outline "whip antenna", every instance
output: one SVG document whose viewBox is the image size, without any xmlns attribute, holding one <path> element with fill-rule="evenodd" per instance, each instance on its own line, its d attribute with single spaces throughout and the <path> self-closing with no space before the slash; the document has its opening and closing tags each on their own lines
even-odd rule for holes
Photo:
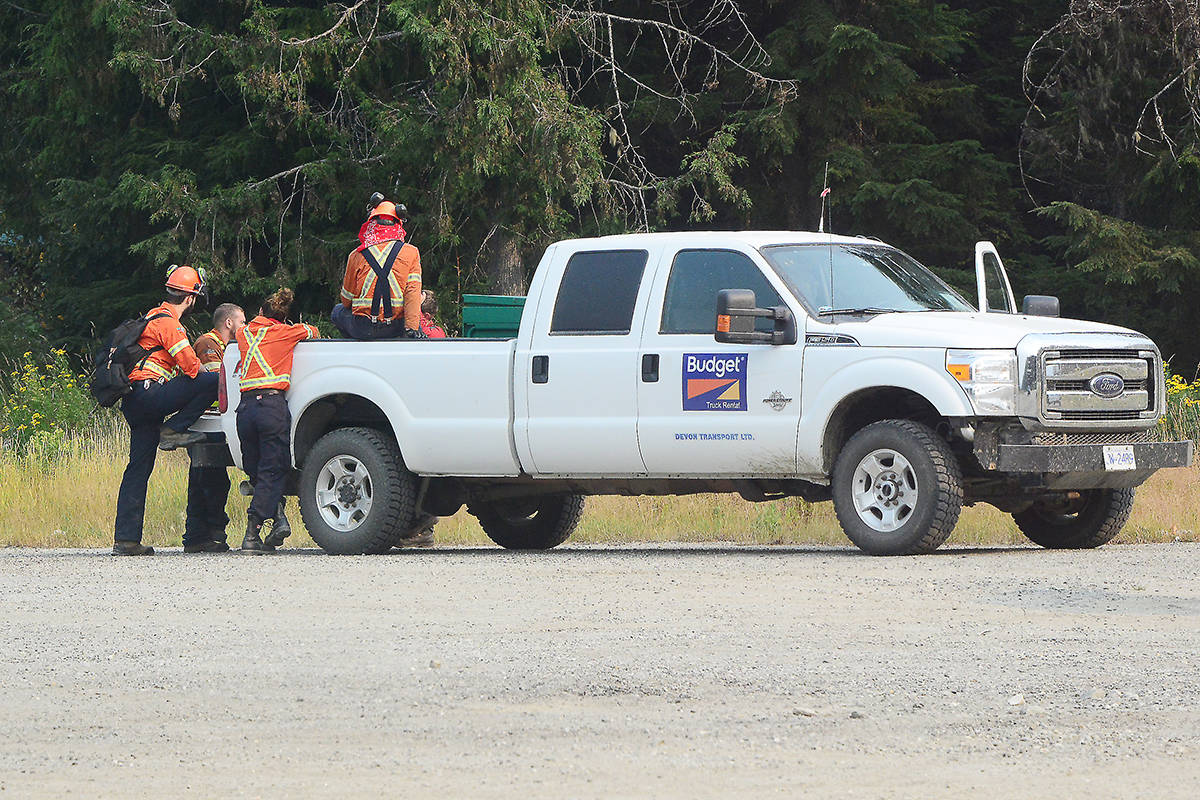
<svg viewBox="0 0 1200 800">
<path fill-rule="evenodd" d="M 827 211 L 827 198 L 830 193 L 830 188 L 828 184 L 828 162 L 825 162 L 823 188 L 820 195 L 821 201 L 820 220 L 819 218 L 818 232 L 825 232 L 825 223 Z M 830 228 L 831 226 L 831 218 L 830 220 Z"/>
<path fill-rule="evenodd" d="M 817 233 L 825 233 L 825 222 L 827 213 L 829 214 L 831 227 L 831 202 L 829 202 L 827 212 L 827 199 L 830 193 L 830 188 L 828 182 L 828 160 L 825 164 L 823 187 L 820 195 L 821 201 L 821 214 Z M 834 272 L 832 239 L 830 233 L 830 243 L 827 249 L 829 258 L 829 304 L 827 308 L 832 309 L 836 307 L 834 299 Z"/>
</svg>

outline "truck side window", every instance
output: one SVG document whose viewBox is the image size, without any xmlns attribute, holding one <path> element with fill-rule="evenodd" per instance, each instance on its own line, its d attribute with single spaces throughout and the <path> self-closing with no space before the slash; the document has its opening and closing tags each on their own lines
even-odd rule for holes
<svg viewBox="0 0 1200 800">
<path fill-rule="evenodd" d="M 666 290 L 660 332 L 664 334 L 713 334 L 715 330 L 717 292 L 723 289 L 749 289 L 755 291 L 758 307 L 783 306 L 783 301 L 751 259 L 739 252 L 722 250 L 685 250 L 678 253 L 674 259 Z M 756 328 L 761 331 L 772 331 L 774 323 L 768 319 L 762 318 L 756 321 Z"/>
<path fill-rule="evenodd" d="M 618 251 L 576 252 L 568 261 L 559 288 L 550 328 L 550 334 L 630 334 L 635 305 L 648 255 L 647 250 Z"/>
<path fill-rule="evenodd" d="M 983 258 L 985 269 L 985 290 L 989 311 L 1011 313 L 1015 310 L 1010 308 L 1005 283 L 1003 269 L 995 254 L 990 252 L 985 252 Z"/>
</svg>

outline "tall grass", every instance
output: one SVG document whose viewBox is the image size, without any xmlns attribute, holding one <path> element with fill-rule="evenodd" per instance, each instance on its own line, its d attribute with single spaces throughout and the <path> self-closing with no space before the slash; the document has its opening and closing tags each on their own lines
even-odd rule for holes
<svg viewBox="0 0 1200 800">
<path fill-rule="evenodd" d="M 111 545 L 116 496 L 127 455 L 127 431 L 120 417 L 105 416 L 85 433 L 72 435 L 51 453 L 0 454 L 0 546 L 102 547 Z M 748 544 L 846 544 L 829 503 L 813 505 L 794 498 L 756 505 L 728 495 L 698 495 L 683 497 L 590 497 L 588 509 L 572 541 L 589 543 L 721 541 Z M 1159 471 L 1140 491 L 1132 519 L 1118 542 L 1200 541 L 1200 468 Z M 180 546 L 183 529 L 188 461 L 185 452 L 160 453 L 147 498 L 145 542 L 158 546 Z M 966 544 L 1016 544 L 1025 541 L 1009 516 L 986 505 L 965 509 L 950 543 Z M 438 523 L 437 540 L 443 544 L 480 545 L 489 543 L 473 517 L 463 511 Z M 230 540 L 236 545 L 245 521 L 246 499 L 233 491 L 228 502 Z M 315 546 L 304 530 L 293 498 L 288 502 L 295 532 L 288 546 Z M 241 473 L 231 470 L 235 485 Z"/>
</svg>

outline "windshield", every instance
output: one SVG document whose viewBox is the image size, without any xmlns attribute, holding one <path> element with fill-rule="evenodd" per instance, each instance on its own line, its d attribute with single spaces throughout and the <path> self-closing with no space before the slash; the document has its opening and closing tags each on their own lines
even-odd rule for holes
<svg viewBox="0 0 1200 800">
<path fill-rule="evenodd" d="M 818 313 L 836 313 L 840 311 L 972 311 L 977 310 L 919 262 L 897 249 L 882 245 L 778 245 L 761 248 L 762 254 L 793 291 Z"/>
</svg>

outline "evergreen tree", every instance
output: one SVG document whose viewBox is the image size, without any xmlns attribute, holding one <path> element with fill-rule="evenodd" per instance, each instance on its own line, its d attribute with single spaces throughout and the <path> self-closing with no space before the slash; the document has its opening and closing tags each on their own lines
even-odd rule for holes
<svg viewBox="0 0 1200 800">
<path fill-rule="evenodd" d="M 541 249 L 555 238 L 644 229 L 730 227 L 814 229 L 828 161 L 834 231 L 875 235 L 908 250 L 973 295 L 970 258 L 975 239 L 998 243 L 1018 292 L 1061 294 L 1066 312 L 1148 330 L 1187 372 L 1200 356 L 1183 323 L 1197 292 L 1200 215 L 1200 149 L 1197 142 L 1199 25 L 1191 0 L 924 3 L 911 0 L 661 0 L 580 0 L 574 3 L 462 0 L 99 0 L 86 4 L 0 3 L 0 286 L 9 301 L 0 315 L 0 353 L 40 334 L 81 349 L 101 330 L 155 301 L 168 263 L 206 267 L 220 297 L 248 302 L 278 283 L 293 284 L 306 314 L 326 314 L 372 190 L 409 205 L 411 240 L 422 249 L 427 278 L 452 302 L 461 291 L 521 292 Z"/>
<path fill-rule="evenodd" d="M 1149 332 L 1176 368 L 1190 374 L 1200 358 L 1200 347 L 1188 326 L 1200 294 L 1200 20 L 1194 3 L 1183 0 L 1136 0 L 1119 4 L 1073 1 L 1063 15 L 1031 48 L 1025 66 L 1031 105 L 1023 131 L 1023 181 L 1044 219 L 1055 227 L 1043 241 L 1076 271 L 1079 296 L 1089 314 Z"/>
</svg>

